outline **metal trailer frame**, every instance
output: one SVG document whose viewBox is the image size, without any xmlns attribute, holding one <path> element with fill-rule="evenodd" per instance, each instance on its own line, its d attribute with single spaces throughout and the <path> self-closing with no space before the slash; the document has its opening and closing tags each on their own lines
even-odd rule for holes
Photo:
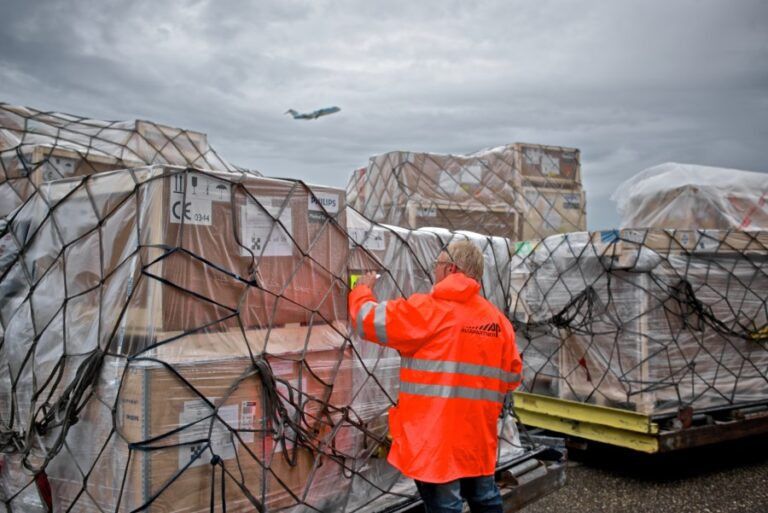
<svg viewBox="0 0 768 513">
<path fill-rule="evenodd" d="M 715 408 L 699 409 L 684 407 L 676 413 L 649 415 L 629 410 L 585 403 L 524 392 L 515 392 L 515 411 L 522 424 L 544 429 L 571 437 L 619 446 L 647 453 L 660 453 L 737 439 L 768 432 L 768 402 L 746 403 Z"/>
</svg>

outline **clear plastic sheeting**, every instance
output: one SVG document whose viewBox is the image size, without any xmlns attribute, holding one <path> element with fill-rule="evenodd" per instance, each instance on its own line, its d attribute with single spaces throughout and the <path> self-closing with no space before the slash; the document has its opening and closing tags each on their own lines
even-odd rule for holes
<svg viewBox="0 0 768 513">
<path fill-rule="evenodd" d="M 361 272 L 377 269 L 382 275 L 375 292 L 388 298 L 428 291 L 432 285 L 432 264 L 439 251 L 454 238 L 471 238 L 482 248 L 486 259 L 483 292 L 501 308 L 510 303 L 510 242 L 506 239 L 442 230 L 412 230 L 373 223 L 346 206 L 344 190 L 239 173 L 170 166 L 147 166 L 43 183 L 8 221 L 2 240 L 7 256 L 0 271 L 0 325 L 2 329 L 0 388 L 0 449 L 3 459 L 0 501 L 9 507 L 32 511 L 40 502 L 34 476 L 47 476 L 54 511 L 379 511 L 416 494 L 413 485 L 382 459 L 387 445 L 387 409 L 397 401 L 399 360 L 397 352 L 360 340 L 350 333 L 347 315 L 348 288 Z M 522 452 L 514 423 L 500 421 L 500 461 Z"/>
<path fill-rule="evenodd" d="M 6 216 L 31 196 L 35 189 L 47 181 L 151 164 L 169 164 L 223 171 L 237 170 L 221 158 L 209 145 L 205 134 L 171 127 L 143 120 L 110 122 L 85 118 L 68 114 L 44 112 L 29 108 L 0 103 L 0 217 Z"/>
<path fill-rule="evenodd" d="M 524 386 L 527 391 L 577 401 L 623 408 L 649 414 L 675 413 L 681 408 L 731 408 L 735 405 L 768 400 L 768 278 L 768 233 L 760 232 L 705 230 L 692 231 L 651 229 L 577 233 L 549 237 L 536 244 L 519 243 L 512 264 L 513 300 L 509 309 L 515 325 L 524 366 Z"/>
<path fill-rule="evenodd" d="M 552 234 L 586 229 L 586 198 L 581 185 L 579 150 L 571 148 L 517 143 L 484 150 L 468 155 L 446 155 L 397 151 L 372 157 L 367 167 L 354 171 L 347 187 L 349 203 L 367 218 L 379 222 L 413 229 L 425 227 L 440 227 L 452 230 L 465 230 L 517 240 L 539 239 Z"/>
<path fill-rule="evenodd" d="M 621 217 L 621 226 L 625 228 L 661 228 L 687 230 L 705 229 L 734 230 L 768 230 L 768 174 L 755 172 L 688 164 L 665 163 L 644 170 L 621 184 L 611 197 L 616 204 Z"/>
</svg>

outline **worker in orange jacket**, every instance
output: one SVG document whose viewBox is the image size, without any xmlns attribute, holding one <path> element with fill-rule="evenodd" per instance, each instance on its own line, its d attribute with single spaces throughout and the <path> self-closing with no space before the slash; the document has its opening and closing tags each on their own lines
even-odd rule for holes
<svg viewBox="0 0 768 513">
<path fill-rule="evenodd" d="M 376 278 L 376 273 L 367 273 L 360 278 L 349 296 L 350 317 L 357 334 L 364 339 L 398 350 L 401 356 L 399 403 L 389 410 L 389 425 L 393 443 L 387 460 L 405 475 L 414 479 L 428 513 L 462 511 L 463 499 L 467 500 L 473 513 L 503 512 L 501 498 L 493 477 L 497 453 L 497 421 L 505 401 L 520 383 L 522 366 L 512 326 L 504 314 L 479 294 L 483 270 L 483 253 L 470 241 L 455 241 L 440 253 L 435 264 L 435 284 L 430 294 L 415 294 L 410 297 L 378 302 L 372 291 Z"/>
</svg>

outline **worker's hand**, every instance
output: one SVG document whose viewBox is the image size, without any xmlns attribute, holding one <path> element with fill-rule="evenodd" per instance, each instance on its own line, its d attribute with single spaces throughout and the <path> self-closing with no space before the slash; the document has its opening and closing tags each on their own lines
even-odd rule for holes
<svg viewBox="0 0 768 513">
<path fill-rule="evenodd" d="M 365 285 L 372 289 L 373 289 L 378 277 L 377 273 L 374 271 L 368 271 L 361 276 L 357 281 L 354 287 L 357 287 L 361 285 Z"/>
</svg>

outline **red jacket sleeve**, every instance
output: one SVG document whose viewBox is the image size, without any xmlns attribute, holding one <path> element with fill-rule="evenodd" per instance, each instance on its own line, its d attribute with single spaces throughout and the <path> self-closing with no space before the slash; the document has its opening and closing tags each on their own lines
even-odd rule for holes
<svg viewBox="0 0 768 513">
<path fill-rule="evenodd" d="M 353 328 L 358 335 L 363 339 L 393 348 L 403 353 L 412 353 L 420 347 L 438 330 L 444 314 L 435 304 L 432 298 L 427 294 L 415 294 L 407 299 L 400 298 L 378 303 L 369 286 L 361 285 L 354 288 L 349 294 L 349 313 Z"/>
</svg>

